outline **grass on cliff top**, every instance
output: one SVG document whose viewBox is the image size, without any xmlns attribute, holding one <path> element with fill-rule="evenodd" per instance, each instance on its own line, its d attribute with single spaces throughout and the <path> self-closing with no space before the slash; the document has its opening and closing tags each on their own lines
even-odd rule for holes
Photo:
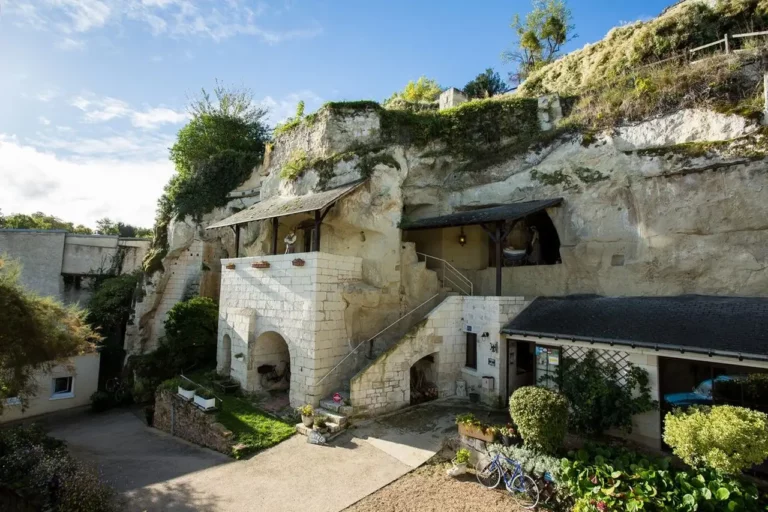
<svg viewBox="0 0 768 512">
<path fill-rule="evenodd" d="M 232 455 L 237 458 L 260 451 L 280 443 L 295 434 L 295 426 L 287 422 L 275 417 L 256 407 L 247 399 L 234 395 L 226 395 L 216 392 L 216 396 L 221 398 L 220 410 L 216 412 L 216 420 L 229 430 L 233 432 L 235 444 L 245 445 L 242 449 L 238 450 Z M 193 381 L 212 390 L 212 371 L 199 371 L 186 376 Z"/>
</svg>

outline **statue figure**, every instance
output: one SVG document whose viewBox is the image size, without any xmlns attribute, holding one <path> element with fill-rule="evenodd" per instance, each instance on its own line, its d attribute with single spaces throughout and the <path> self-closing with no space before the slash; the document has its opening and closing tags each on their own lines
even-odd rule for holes
<svg viewBox="0 0 768 512">
<path fill-rule="evenodd" d="M 286 249 L 285 254 L 293 254 L 295 251 L 294 246 L 297 240 L 297 236 L 295 231 L 291 230 L 284 239 L 286 245 Z"/>
</svg>

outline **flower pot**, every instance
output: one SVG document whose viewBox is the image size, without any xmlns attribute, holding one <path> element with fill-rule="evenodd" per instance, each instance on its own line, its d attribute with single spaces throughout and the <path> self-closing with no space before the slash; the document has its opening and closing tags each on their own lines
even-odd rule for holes
<svg viewBox="0 0 768 512">
<path fill-rule="evenodd" d="M 313 426 L 314 418 L 313 416 L 306 416 L 302 415 L 301 417 L 303 425 L 306 427 L 310 427 L 311 428 Z"/>
<path fill-rule="evenodd" d="M 270 268 L 270 263 L 265 261 L 260 261 L 262 262 L 256 262 L 251 264 L 252 268 L 261 269 L 265 269 Z"/>
<path fill-rule="evenodd" d="M 474 425 L 464 424 L 466 423 L 460 423 L 458 426 L 459 434 L 469 437 L 481 440 L 487 442 L 493 442 L 495 436 L 493 432 L 486 433 L 483 429 Z"/>
<path fill-rule="evenodd" d="M 293 266 L 302 267 L 305 265 L 305 261 L 303 259 L 297 258 L 293 260 L 292 263 Z"/>
<path fill-rule="evenodd" d="M 215 408 L 215 398 L 204 398 L 198 395 L 194 395 L 194 403 L 202 409 L 205 410 L 210 410 Z"/>
<path fill-rule="evenodd" d="M 225 268 L 229 270 L 233 270 L 237 267 L 235 266 L 237 265 L 229 263 L 231 264 L 227 264 Z"/>
<path fill-rule="evenodd" d="M 186 400 L 189 401 L 193 399 L 195 395 L 195 389 L 189 390 L 182 388 L 184 387 L 178 386 L 178 395 L 179 395 Z"/>
<path fill-rule="evenodd" d="M 452 461 L 453 465 L 448 471 L 447 474 L 453 477 L 457 477 L 461 475 L 466 474 L 467 470 L 467 464 L 463 463 L 459 464 L 454 461 L 456 460 Z"/>
<path fill-rule="evenodd" d="M 511 436 L 504 435 L 500 435 L 500 437 L 502 444 L 506 447 L 512 446 L 512 441 L 510 437 Z"/>
</svg>

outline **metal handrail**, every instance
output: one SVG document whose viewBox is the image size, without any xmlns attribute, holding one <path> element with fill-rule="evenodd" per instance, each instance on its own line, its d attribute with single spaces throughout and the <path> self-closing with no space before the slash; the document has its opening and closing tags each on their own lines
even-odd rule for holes
<svg viewBox="0 0 768 512">
<path fill-rule="evenodd" d="M 360 343 L 351 351 L 324 376 L 316 383 L 314 385 L 315 389 L 318 386 L 330 375 L 345 361 L 358 350 L 361 346 L 374 340 L 386 331 L 397 324 L 420 308 L 440 295 L 441 294 L 437 293 L 399 318 L 371 337 Z"/>
<path fill-rule="evenodd" d="M 425 260 L 432 259 L 443 264 L 443 274 L 442 278 L 443 284 L 448 281 L 455 285 L 461 293 L 471 296 L 473 295 L 474 286 L 471 280 L 465 276 L 446 260 L 423 253 L 417 252 L 417 256 L 424 256 Z M 461 286 L 446 277 L 446 269 L 450 270 L 460 280 L 464 282 Z M 462 287 L 466 284 L 469 288 L 469 293 Z"/>
</svg>

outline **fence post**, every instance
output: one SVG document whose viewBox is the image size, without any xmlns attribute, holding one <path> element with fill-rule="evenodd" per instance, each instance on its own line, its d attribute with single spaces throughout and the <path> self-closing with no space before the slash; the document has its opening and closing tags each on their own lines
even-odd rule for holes
<svg viewBox="0 0 768 512">
<path fill-rule="evenodd" d="M 768 124 L 768 72 L 764 72 L 764 99 L 763 122 L 764 125 Z"/>
<path fill-rule="evenodd" d="M 726 55 L 730 53 L 729 39 L 729 35 L 726 33 L 724 38 L 725 46 L 725 51 Z"/>
</svg>

